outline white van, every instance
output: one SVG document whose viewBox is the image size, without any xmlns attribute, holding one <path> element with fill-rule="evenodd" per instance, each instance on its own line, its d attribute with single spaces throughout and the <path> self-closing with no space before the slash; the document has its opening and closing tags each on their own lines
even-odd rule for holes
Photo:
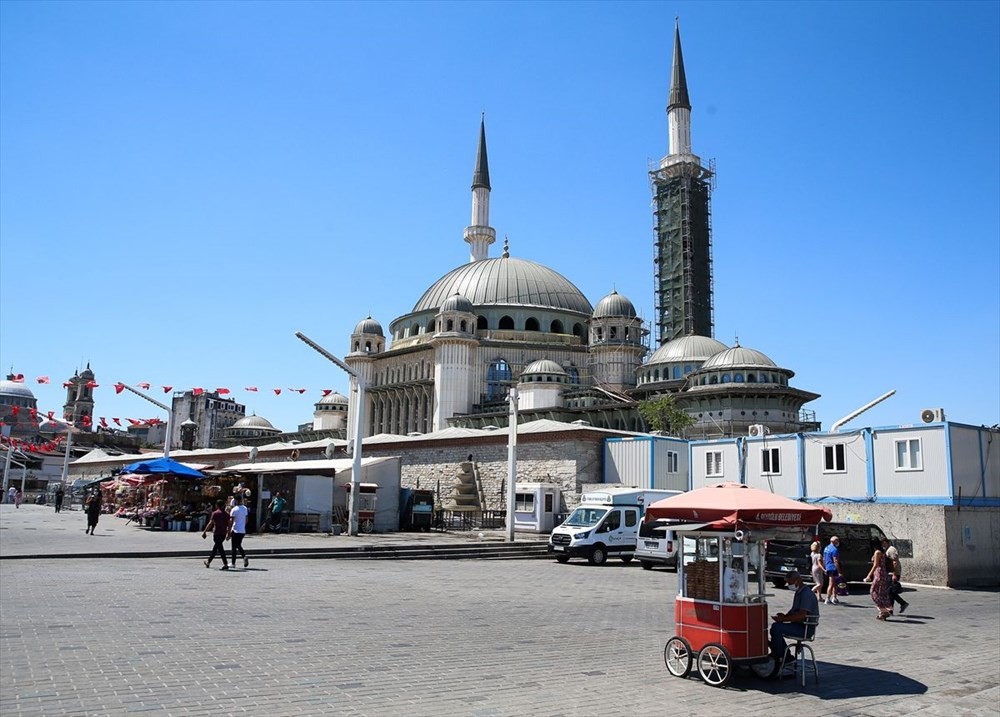
<svg viewBox="0 0 1000 717">
<path fill-rule="evenodd" d="M 548 542 L 548 551 L 555 554 L 557 562 L 564 563 L 575 557 L 585 557 L 593 565 L 603 564 L 609 556 L 616 556 L 626 563 L 632 560 L 635 553 L 638 533 L 645 511 L 645 506 L 678 493 L 680 491 L 639 489 L 615 487 L 583 494 L 580 504 L 562 524 L 553 529 Z"/>
<path fill-rule="evenodd" d="M 666 519 L 659 519 L 650 521 L 643 521 L 640 526 L 634 556 L 647 571 L 657 565 L 672 567 L 676 572 L 678 556 L 678 541 L 674 531 L 669 528 L 677 521 Z"/>
</svg>

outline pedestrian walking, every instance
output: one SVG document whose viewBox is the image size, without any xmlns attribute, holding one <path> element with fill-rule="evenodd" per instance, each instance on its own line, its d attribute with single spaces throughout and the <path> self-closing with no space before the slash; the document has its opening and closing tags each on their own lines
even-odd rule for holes
<svg viewBox="0 0 1000 717">
<path fill-rule="evenodd" d="M 227 537 L 231 522 L 231 517 L 225 510 L 225 500 L 216 500 L 215 508 L 208 521 L 202 535 L 203 539 L 207 537 L 207 532 L 210 527 L 213 532 L 213 549 L 208 559 L 204 561 L 205 568 L 209 568 L 212 561 L 217 553 L 221 558 L 223 562 L 222 570 L 229 570 L 224 543 Z"/>
<path fill-rule="evenodd" d="M 15 486 L 11 485 L 9 488 L 7 495 L 7 503 L 12 505 L 15 501 L 15 497 L 17 490 Z"/>
<path fill-rule="evenodd" d="M 878 610 L 877 620 L 886 620 L 891 613 L 893 602 L 889 592 L 889 584 L 885 562 L 885 556 L 878 541 L 873 541 L 872 567 L 865 579 L 865 582 L 871 582 L 870 595 Z"/>
<path fill-rule="evenodd" d="M 61 509 L 64 498 L 64 490 L 61 484 L 57 488 L 55 492 L 55 499 L 54 504 L 55 512 L 57 513 L 61 512 Z"/>
<path fill-rule="evenodd" d="M 269 522 L 272 532 L 278 532 L 280 528 L 283 512 L 286 505 L 286 501 L 281 492 L 277 491 L 269 506 L 270 515 Z"/>
<path fill-rule="evenodd" d="M 888 539 L 882 539 L 882 546 L 886 560 L 886 568 L 889 580 L 889 593 L 894 603 L 899 603 L 899 614 L 902 615 L 909 606 L 909 603 L 900 596 L 902 590 L 901 585 L 901 566 L 897 548 L 891 545 Z"/>
<path fill-rule="evenodd" d="M 14 495 L 14 499 L 15 507 L 19 508 L 21 504 L 23 499 L 23 495 L 21 490 L 17 489 Z"/>
<path fill-rule="evenodd" d="M 810 547 L 811 574 L 814 584 L 812 589 L 818 599 L 822 596 L 824 588 L 825 572 L 823 565 L 823 555 L 821 551 L 821 546 L 818 541 L 814 541 Z"/>
<path fill-rule="evenodd" d="M 244 569 L 248 567 L 249 561 L 242 544 L 246 533 L 246 529 L 247 519 L 249 512 L 243 501 L 243 495 L 237 494 L 234 498 L 234 505 L 230 513 L 231 561 L 234 567 L 236 566 L 237 552 L 242 556 Z"/>
<path fill-rule="evenodd" d="M 102 501 L 100 492 L 95 490 L 90 496 L 85 506 L 87 521 L 87 528 L 85 532 L 93 535 L 99 520 L 102 507 Z"/>
<path fill-rule="evenodd" d="M 838 536 L 831 536 L 829 543 L 826 547 L 823 552 L 824 569 L 828 579 L 827 595 L 823 602 L 826 604 L 839 604 L 839 600 L 837 594 L 837 585 L 842 574 L 840 566 L 839 553 L 839 543 L 840 541 Z"/>
</svg>

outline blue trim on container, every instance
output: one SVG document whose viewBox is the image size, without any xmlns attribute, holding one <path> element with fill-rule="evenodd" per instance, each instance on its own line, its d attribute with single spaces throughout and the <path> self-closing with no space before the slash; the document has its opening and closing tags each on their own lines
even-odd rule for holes
<svg viewBox="0 0 1000 717">
<path fill-rule="evenodd" d="M 687 451 L 688 455 L 687 480 L 687 490 L 693 490 L 693 475 L 694 471 L 693 460 L 693 443 L 689 442 Z"/>
<path fill-rule="evenodd" d="M 805 501 L 811 503 L 847 503 L 870 504 L 895 504 L 955 506 L 957 501 L 947 496 L 929 496 L 925 497 L 899 496 L 880 497 L 875 500 L 862 497 L 838 496 L 827 496 L 813 500 Z M 1000 498 L 976 498 L 967 502 L 964 498 L 961 507 L 991 507 L 1000 506 Z"/>
<path fill-rule="evenodd" d="M 796 436 L 796 445 L 798 469 L 798 493 L 799 499 L 804 499 L 807 497 L 806 492 L 807 479 L 806 478 L 805 441 L 805 437 L 803 433 L 798 433 Z"/>
<path fill-rule="evenodd" d="M 861 430 L 864 438 L 866 453 L 866 471 L 868 498 L 872 500 L 877 500 L 874 451 L 874 438 L 873 429 L 866 428 Z"/>
</svg>

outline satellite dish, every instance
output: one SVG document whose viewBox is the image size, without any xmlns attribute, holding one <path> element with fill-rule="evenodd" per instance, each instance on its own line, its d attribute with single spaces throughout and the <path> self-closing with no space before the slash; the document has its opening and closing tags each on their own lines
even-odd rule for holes
<svg viewBox="0 0 1000 717">
<path fill-rule="evenodd" d="M 332 460 L 336 452 L 335 444 L 331 441 L 332 442 L 328 443 L 324 451 L 326 458 Z"/>
<path fill-rule="evenodd" d="M 258 447 L 255 446 L 250 449 L 249 454 L 249 459 L 251 463 L 255 463 L 258 455 Z"/>
</svg>

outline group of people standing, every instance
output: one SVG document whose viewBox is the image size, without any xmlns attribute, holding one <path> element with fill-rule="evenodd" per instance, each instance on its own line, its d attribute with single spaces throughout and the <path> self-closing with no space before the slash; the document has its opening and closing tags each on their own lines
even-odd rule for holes
<svg viewBox="0 0 1000 717">
<path fill-rule="evenodd" d="M 910 605 L 901 596 L 901 586 L 900 582 L 902 571 L 897 549 L 885 537 L 880 541 L 872 541 L 873 552 L 870 571 L 864 580 L 871 583 L 870 595 L 878 610 L 876 619 L 885 620 L 894 614 L 893 604 L 898 603 L 901 616 Z M 820 542 L 813 542 L 811 546 L 811 571 L 814 584 L 813 590 L 817 600 L 824 595 L 824 584 L 826 596 L 823 600 L 824 604 L 839 604 L 838 588 L 844 584 L 839 555 L 839 537 L 832 536 L 827 546 L 820 553 Z"/>
</svg>

